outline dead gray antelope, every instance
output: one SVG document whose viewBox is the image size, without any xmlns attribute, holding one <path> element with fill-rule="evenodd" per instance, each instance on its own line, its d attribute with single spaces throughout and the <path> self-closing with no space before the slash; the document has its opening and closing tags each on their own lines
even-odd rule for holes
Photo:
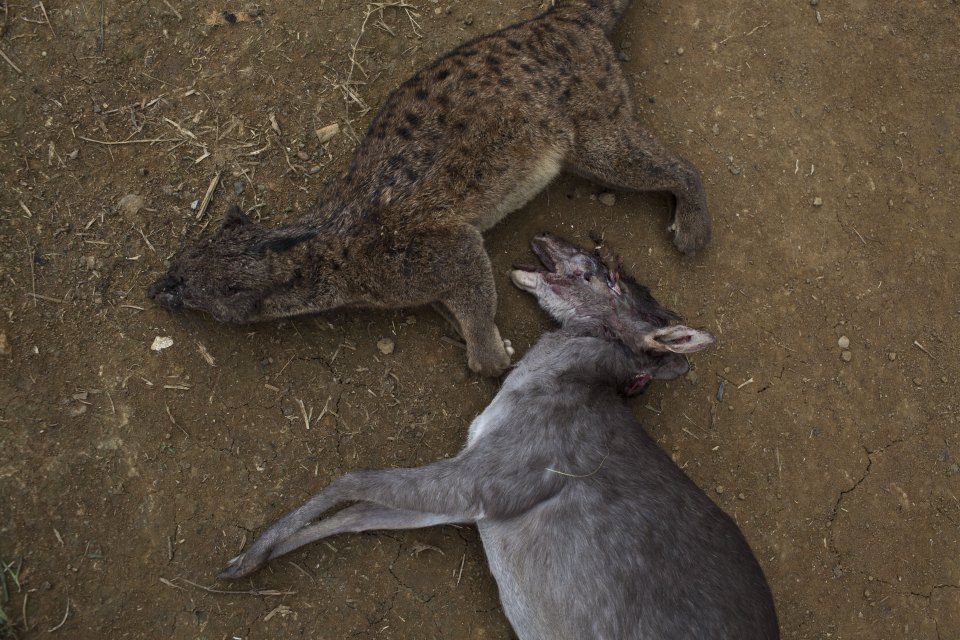
<svg viewBox="0 0 960 640">
<path fill-rule="evenodd" d="M 406 529 L 453 523 L 476 523 L 506 614 L 520 640 L 733 640 L 771 640 L 779 637 L 773 600 L 763 573 L 737 526 L 673 463 L 636 422 L 623 396 L 643 391 L 653 379 L 672 379 L 688 371 L 685 354 L 704 349 L 715 340 L 708 332 L 670 323 L 676 316 L 653 300 L 648 290 L 620 272 L 616 262 L 544 234 L 532 243 L 544 268 L 519 268 L 511 273 L 514 284 L 533 295 L 562 328 L 541 338 L 509 374 L 495 399 L 471 424 L 466 447 L 455 457 L 417 468 L 352 471 L 269 527 L 247 551 L 230 562 L 221 578 L 244 577 L 272 559 L 327 536 L 378 529 Z M 355 503 L 321 519 L 321 515 L 342 502 Z"/>
<path fill-rule="evenodd" d="M 629 4 L 629 0 L 561 0 L 544 14 L 466 43 L 432 63 L 394 91 L 374 119 L 345 172 L 321 191 L 315 203 L 295 222 L 272 228 L 253 223 L 238 207 L 230 208 L 220 230 L 184 247 L 172 260 L 168 273 L 149 287 L 147 295 L 163 306 L 204 310 L 221 322 L 246 323 L 347 307 L 395 308 L 437 303 L 451 318 L 466 342 L 469 368 L 484 375 L 499 375 L 510 363 L 511 348 L 502 340 L 494 320 L 497 302 L 494 280 L 481 233 L 530 200 L 564 168 L 615 189 L 630 191 L 666 191 L 674 195 L 673 241 L 680 250 L 691 254 L 705 246 L 711 233 L 701 176 L 690 163 L 666 150 L 634 120 L 627 84 L 607 36 Z"/>
</svg>

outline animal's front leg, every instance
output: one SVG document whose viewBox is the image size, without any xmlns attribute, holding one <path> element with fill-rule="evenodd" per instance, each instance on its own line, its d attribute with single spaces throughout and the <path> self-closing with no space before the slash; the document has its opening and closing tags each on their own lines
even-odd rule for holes
<svg viewBox="0 0 960 640">
<path fill-rule="evenodd" d="M 455 458 L 417 468 L 356 471 L 345 475 L 270 526 L 247 551 L 231 561 L 229 566 L 220 574 L 220 578 L 239 578 L 251 573 L 273 558 L 288 552 L 313 540 L 342 532 L 384 528 L 411 528 L 451 522 L 472 522 L 482 515 L 482 507 L 475 491 L 475 483 L 459 469 Z M 318 523 L 312 524 L 319 516 L 334 506 L 344 501 L 359 501 L 363 503 L 344 510 Z"/>
<path fill-rule="evenodd" d="M 454 317 L 466 343 L 469 367 L 474 371 L 486 376 L 498 376 L 509 366 L 513 350 L 509 341 L 503 340 L 495 323 L 497 299 L 491 264 L 487 255 L 479 232 L 471 228 L 465 234 L 456 254 L 449 257 L 449 265 L 446 276 L 449 280 L 447 290 L 440 302 Z"/>
<path fill-rule="evenodd" d="M 703 248 L 710 240 L 710 222 L 702 179 L 697 169 L 688 161 L 668 151 L 651 135 L 640 129 L 632 120 L 627 119 L 618 123 L 598 122 L 583 126 L 568 161 L 569 170 L 616 189 L 636 191 L 668 191 L 675 197 L 674 218 L 669 228 L 674 234 L 674 244 L 685 253 L 691 254 Z"/>
</svg>

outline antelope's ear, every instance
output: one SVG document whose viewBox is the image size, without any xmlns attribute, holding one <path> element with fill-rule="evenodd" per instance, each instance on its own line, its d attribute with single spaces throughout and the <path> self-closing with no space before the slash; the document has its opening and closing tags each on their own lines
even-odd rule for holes
<svg viewBox="0 0 960 640">
<path fill-rule="evenodd" d="M 222 224 L 222 228 L 225 229 L 242 226 L 249 224 L 253 224 L 253 221 L 244 213 L 240 207 L 234 204 L 228 208 L 224 216 Z"/>
<path fill-rule="evenodd" d="M 683 325 L 676 325 L 658 329 L 643 335 L 643 345 L 647 350 L 683 354 L 696 352 L 704 349 L 716 341 L 716 337 L 704 330 L 691 328 Z"/>
</svg>

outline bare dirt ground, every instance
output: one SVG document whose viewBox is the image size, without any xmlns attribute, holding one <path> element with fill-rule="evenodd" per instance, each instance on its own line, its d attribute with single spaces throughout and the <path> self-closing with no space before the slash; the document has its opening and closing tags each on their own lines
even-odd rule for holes
<svg viewBox="0 0 960 640">
<path fill-rule="evenodd" d="M 540 3 L 523 0 L 411 0 L 407 9 L 351 0 L 265 2 L 254 18 L 238 3 L 6 1 L 0 65 L 0 265 L 0 551 L 2 638 L 511 638 L 474 530 L 451 528 L 338 537 L 293 554 L 241 584 L 219 584 L 213 574 L 265 525 L 335 477 L 352 468 L 418 465 L 459 450 L 469 422 L 495 394 L 496 382 L 473 377 L 443 320 L 429 310 L 336 313 L 253 327 L 225 327 L 199 315 L 171 315 L 145 301 L 143 290 L 186 235 L 217 222 L 227 204 L 237 201 L 267 222 L 286 221 L 307 205 L 318 185 L 343 167 L 373 108 L 405 77 L 456 43 L 537 13 Z M 888 2 L 869 0 L 676 2 L 637 0 L 615 35 L 643 122 L 703 170 L 715 223 L 714 242 L 696 258 L 680 257 L 666 239 L 667 200 L 659 196 L 622 196 L 606 207 L 590 183 L 565 177 L 487 236 L 501 295 L 499 327 L 523 352 L 548 325 L 530 300 L 511 287 L 505 274 L 511 262 L 529 259 L 527 241 L 542 228 L 585 242 L 590 229 L 602 230 L 623 254 L 627 267 L 690 322 L 717 332 L 719 345 L 695 357 L 690 377 L 659 386 L 633 404 L 648 429 L 702 487 L 741 524 L 772 582 L 786 638 L 960 638 L 960 506 L 958 229 L 960 8 L 955 0 Z M 322 145 L 314 131 L 335 122 L 341 133 Z M 172 337 L 173 347 L 151 352 L 156 336 Z M 382 356 L 376 342 L 389 336 L 396 352 Z M 201 213 L 203 198 L 213 180 L 212 203 Z"/>
</svg>

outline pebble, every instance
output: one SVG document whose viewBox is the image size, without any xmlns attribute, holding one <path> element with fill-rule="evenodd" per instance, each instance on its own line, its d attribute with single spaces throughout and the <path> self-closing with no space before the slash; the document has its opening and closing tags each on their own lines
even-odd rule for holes
<svg viewBox="0 0 960 640">
<path fill-rule="evenodd" d="M 720 128 L 719 123 L 715 123 L 712 127 L 712 134 L 716 136 L 720 134 Z"/>
<path fill-rule="evenodd" d="M 174 342 L 171 337 L 165 337 L 157 336 L 150 347 L 152 351 L 158 352 L 173 346 Z"/>
<path fill-rule="evenodd" d="M 823 201 L 821 197 L 817 196 L 818 197 L 814 197 L 812 202 L 813 206 L 818 207 L 822 206 L 823 205 Z"/>
<path fill-rule="evenodd" d="M 243 181 L 237 180 L 234 184 L 234 191 L 237 196 L 241 195 L 245 188 Z"/>
<path fill-rule="evenodd" d="M 850 345 L 850 341 L 848 337 L 844 335 L 838 339 L 838 346 L 843 350 L 848 349 Z"/>
<path fill-rule="evenodd" d="M 616 205 L 616 196 L 612 193 L 606 192 L 598 195 L 598 200 L 603 204 L 608 207 Z"/>
<path fill-rule="evenodd" d="M 722 485 L 717 485 L 715 489 L 716 493 L 719 494 L 723 494 L 725 489 L 724 488 Z"/>
<path fill-rule="evenodd" d="M 318 165 L 317 165 L 310 168 L 309 173 L 311 175 L 315 175 L 321 172 L 323 168 Z"/>
<path fill-rule="evenodd" d="M 328 142 L 339 133 L 340 128 L 337 123 L 331 124 L 316 130 L 315 132 L 321 145 Z"/>
<path fill-rule="evenodd" d="M 11 350 L 7 336 L 5 333 L 0 333 L 0 355 L 10 355 Z"/>
<path fill-rule="evenodd" d="M 129 218 L 134 217 L 146 204 L 145 198 L 137 194 L 128 194 L 123 196 L 118 203 L 118 210 L 125 216 Z"/>
<path fill-rule="evenodd" d="M 389 355 L 393 353 L 395 349 L 395 344 L 393 340 L 389 338 L 382 338 L 377 343 L 377 347 L 381 354 L 385 355 Z"/>
<path fill-rule="evenodd" d="M 915 385 L 919 387 L 922 386 L 922 379 L 918 377 L 916 377 L 912 380 Z"/>
<path fill-rule="evenodd" d="M 894 361 L 897 359 L 897 355 L 895 352 L 892 352 L 888 353 L 888 358 L 890 361 Z"/>
<path fill-rule="evenodd" d="M 310 159 L 310 155 L 305 151 L 301 150 L 296 154 L 299 159 L 303 161 L 306 161 Z"/>
<path fill-rule="evenodd" d="M 852 359 L 852 352 L 847 350 L 846 350 L 842 352 L 841 356 L 843 361 L 846 362 L 850 362 Z"/>
<path fill-rule="evenodd" d="M 676 52 L 678 56 L 682 56 L 683 55 L 685 51 L 683 47 L 679 47 L 676 51 Z"/>
<path fill-rule="evenodd" d="M 809 0 L 810 5 L 813 6 L 818 6 L 819 2 L 819 0 Z"/>
</svg>

